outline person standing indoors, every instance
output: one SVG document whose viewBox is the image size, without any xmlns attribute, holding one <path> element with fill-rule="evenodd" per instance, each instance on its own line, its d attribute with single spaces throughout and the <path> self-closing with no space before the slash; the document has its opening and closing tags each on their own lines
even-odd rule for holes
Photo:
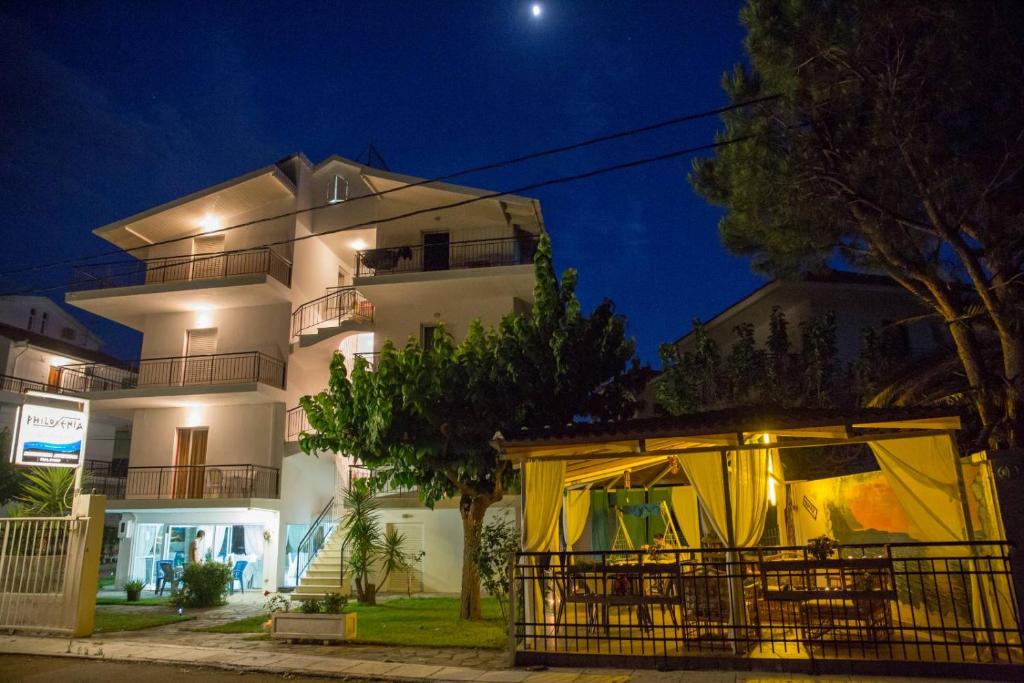
<svg viewBox="0 0 1024 683">
<path fill-rule="evenodd" d="M 189 563 L 199 563 L 201 560 L 201 547 L 205 534 L 204 530 L 199 530 L 191 544 L 190 544 L 188 560 Z"/>
</svg>

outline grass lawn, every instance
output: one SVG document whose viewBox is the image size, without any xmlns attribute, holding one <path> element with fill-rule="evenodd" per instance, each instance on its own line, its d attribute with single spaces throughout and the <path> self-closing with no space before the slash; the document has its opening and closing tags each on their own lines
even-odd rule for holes
<svg viewBox="0 0 1024 683">
<path fill-rule="evenodd" d="M 120 631 L 129 631 L 145 629 L 177 622 L 195 619 L 195 616 L 182 616 L 172 613 L 141 613 L 121 613 L 103 612 L 97 611 L 95 618 L 94 633 L 104 633 Z"/>
<path fill-rule="evenodd" d="M 351 604 L 345 610 L 358 613 L 356 643 L 408 646 L 435 646 L 501 649 L 506 645 L 507 636 L 497 601 L 492 598 L 483 598 L 484 621 L 478 622 L 462 622 L 458 620 L 459 602 L 458 598 L 400 598 L 374 606 Z M 210 632 L 227 633 L 263 633 L 262 625 L 269 617 L 262 615 L 204 629 Z"/>
<path fill-rule="evenodd" d="M 122 605 L 145 606 L 171 606 L 171 600 L 170 596 L 155 596 L 143 598 L 137 601 L 132 602 L 128 602 L 125 596 L 97 596 L 96 605 Z"/>
</svg>

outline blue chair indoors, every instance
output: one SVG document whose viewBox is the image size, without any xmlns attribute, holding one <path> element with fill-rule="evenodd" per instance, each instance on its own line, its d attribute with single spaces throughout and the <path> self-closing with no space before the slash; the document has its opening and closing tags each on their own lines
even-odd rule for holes
<svg viewBox="0 0 1024 683">
<path fill-rule="evenodd" d="M 231 590 L 233 593 L 235 581 L 239 582 L 240 592 L 244 593 L 244 584 L 245 572 L 248 562 L 244 560 L 240 560 L 234 564 L 232 573 Z"/>
<path fill-rule="evenodd" d="M 169 584 L 173 593 L 178 580 L 178 574 L 172 561 L 168 560 L 161 560 L 157 562 L 157 570 L 155 580 L 155 595 L 162 595 L 164 590 Z"/>
</svg>

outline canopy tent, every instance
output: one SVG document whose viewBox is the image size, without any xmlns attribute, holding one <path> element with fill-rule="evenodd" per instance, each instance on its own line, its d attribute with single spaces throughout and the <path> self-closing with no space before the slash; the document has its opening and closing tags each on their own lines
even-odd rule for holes
<svg viewBox="0 0 1024 683">
<path fill-rule="evenodd" d="M 862 409 L 854 411 L 744 409 L 608 423 L 575 424 L 559 429 L 526 430 L 513 435 L 496 434 L 494 445 L 503 456 L 524 469 L 524 521 L 527 539 L 545 538 L 546 543 L 526 545 L 525 550 L 557 550 L 558 528 L 565 491 L 621 485 L 632 478 L 646 488 L 659 483 L 690 486 L 716 535 L 729 547 L 748 547 L 760 540 L 769 501 L 779 495 L 783 478 L 780 453 L 791 450 L 867 443 L 900 502 L 929 530 L 927 540 L 972 540 L 971 520 L 966 512 L 954 435 L 961 425 L 958 413 L 932 408 L 897 409 Z M 673 493 L 673 506 L 690 545 L 696 545 L 691 493 Z M 574 542 L 581 532 L 577 515 L 573 527 Z M 946 520 L 944 528 L 936 529 L 936 517 Z"/>
</svg>

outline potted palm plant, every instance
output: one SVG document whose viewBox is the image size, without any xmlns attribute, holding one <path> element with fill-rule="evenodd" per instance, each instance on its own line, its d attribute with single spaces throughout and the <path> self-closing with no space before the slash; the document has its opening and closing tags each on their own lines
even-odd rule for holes
<svg viewBox="0 0 1024 683">
<path fill-rule="evenodd" d="M 126 598 L 128 602 L 136 602 L 140 600 L 141 593 L 144 587 L 144 582 L 139 579 L 131 579 L 125 583 Z"/>
</svg>

